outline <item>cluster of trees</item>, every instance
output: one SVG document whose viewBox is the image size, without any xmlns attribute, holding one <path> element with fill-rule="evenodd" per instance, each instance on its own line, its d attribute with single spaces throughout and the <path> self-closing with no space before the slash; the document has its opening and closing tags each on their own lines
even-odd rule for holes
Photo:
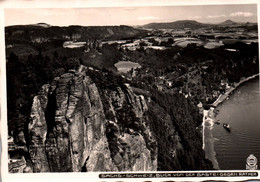
<svg viewBox="0 0 260 182">
<path fill-rule="evenodd" d="M 174 42 L 174 39 L 172 38 L 168 38 L 168 40 L 166 41 L 160 41 L 162 42 L 157 41 L 153 38 L 149 38 L 148 42 L 152 43 L 153 46 L 160 46 L 171 47 Z M 140 45 L 141 47 L 141 44 Z"/>
<path fill-rule="evenodd" d="M 192 85 L 192 92 L 197 94 L 194 95 L 194 102 L 205 100 L 205 96 L 212 95 L 212 91 L 221 91 L 220 84 L 221 80 L 228 80 L 229 83 L 238 82 L 241 78 L 250 76 L 259 72 L 258 53 L 258 43 L 252 43 L 248 45 L 244 43 L 237 43 L 235 44 L 230 44 L 214 49 L 207 49 L 203 47 L 199 47 L 194 44 L 189 45 L 185 48 L 173 47 L 170 49 L 162 51 L 149 49 L 144 51 L 127 52 L 128 56 L 133 59 L 132 61 L 138 62 L 142 65 L 141 69 L 136 70 L 137 74 L 133 81 L 136 86 L 142 86 L 143 88 L 152 87 L 158 84 L 158 81 L 152 77 L 164 76 L 173 81 L 172 87 L 179 91 L 183 87 L 187 84 L 187 79 L 178 79 L 185 74 L 189 74 L 189 70 L 192 66 L 192 71 L 196 70 L 200 74 L 195 74 L 201 78 L 201 84 Z M 229 51 L 225 49 L 234 49 L 238 51 Z M 213 98 L 207 101 L 211 102 Z M 208 67 L 205 69 L 201 67 Z M 207 94 L 200 94 L 205 92 Z"/>
<path fill-rule="evenodd" d="M 198 108 L 194 105 L 192 101 L 179 94 L 172 94 L 151 89 L 150 91 L 152 95 L 151 98 L 152 100 L 149 105 L 147 115 L 150 127 L 154 134 L 158 143 L 158 170 L 186 170 L 213 169 L 211 162 L 205 159 L 203 154 L 204 152 L 201 147 L 202 145 L 202 140 L 200 130 L 196 128 L 201 124 L 202 118 L 199 114 Z M 171 153 L 173 149 L 177 149 L 175 153 Z M 175 139 L 179 137 L 181 139 Z"/>
<path fill-rule="evenodd" d="M 60 57 L 56 51 L 52 59 L 47 56 L 43 56 L 40 51 L 37 55 L 29 55 L 26 60 L 20 58 L 16 55 L 12 53 L 10 55 L 7 59 L 9 61 L 6 63 L 7 75 L 7 93 L 8 115 L 8 125 L 9 135 L 12 131 L 14 136 L 18 135 L 20 131 L 24 131 L 24 127 L 28 120 L 30 113 L 33 98 L 38 92 L 43 84 L 50 83 L 54 77 L 59 76 L 64 73 L 71 69 L 77 68 L 80 64 L 79 60 L 72 58 Z"/>
<path fill-rule="evenodd" d="M 112 38 L 116 39 L 125 38 L 133 38 L 146 35 L 147 31 L 127 26 L 101 26 L 103 27 L 97 26 L 88 27 L 78 26 L 73 25 L 67 27 L 51 26 L 47 28 L 45 27 L 34 25 L 18 25 L 16 26 L 9 26 L 5 28 L 6 34 L 9 38 L 10 37 L 14 36 L 20 39 L 21 39 L 22 36 L 23 38 L 28 40 L 32 37 L 43 37 L 50 38 L 55 37 L 59 39 L 62 38 L 64 39 L 64 36 L 68 36 L 72 39 L 74 35 L 79 34 L 80 34 L 79 38 L 84 39 L 88 38 L 99 39 Z M 110 35 L 109 31 L 113 31 L 115 33 L 111 34 Z"/>
<path fill-rule="evenodd" d="M 160 42 L 155 40 L 154 38 L 149 38 L 148 42 L 153 44 L 151 45 L 154 46 L 159 46 L 172 47 L 172 45 L 174 42 L 173 38 L 168 38 L 168 40 L 166 41 L 160 41 Z M 142 41 L 138 44 L 140 45 L 140 49 L 143 50 L 144 50 L 143 48 L 144 46 L 148 46 L 148 43 L 144 42 L 146 41 Z"/>
</svg>

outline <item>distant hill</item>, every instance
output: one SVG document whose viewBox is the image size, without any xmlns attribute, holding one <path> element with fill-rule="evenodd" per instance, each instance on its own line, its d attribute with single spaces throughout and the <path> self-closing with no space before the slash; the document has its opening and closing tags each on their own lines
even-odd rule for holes
<svg viewBox="0 0 260 182">
<path fill-rule="evenodd" d="M 212 24 L 206 24 L 198 22 L 194 20 L 182 20 L 173 22 L 165 23 L 152 23 L 141 26 L 144 28 L 155 29 L 178 29 L 189 28 L 194 29 L 206 27 L 212 26 Z"/>
<path fill-rule="evenodd" d="M 51 27 L 51 25 L 46 23 L 36 23 L 38 24 L 33 24 L 33 26 L 38 26 L 42 27 L 47 28 Z"/>
<path fill-rule="evenodd" d="M 7 43 L 12 40 L 13 41 L 23 42 L 26 41 L 30 42 L 36 39 L 40 39 L 51 40 L 55 39 L 58 40 L 66 40 L 71 39 L 79 41 L 86 41 L 86 39 L 112 40 L 124 39 L 131 38 L 138 38 L 147 34 L 146 30 L 134 28 L 129 26 L 122 25 L 118 26 L 79 26 L 75 25 L 64 27 L 54 26 L 44 23 L 37 23 L 39 24 L 25 25 L 18 25 L 5 27 L 5 32 Z"/>
<path fill-rule="evenodd" d="M 91 42 L 100 41 L 118 40 L 125 39 L 137 39 L 148 35 L 148 31 L 143 29 L 139 29 L 128 26 L 74 26 L 76 25 L 63 27 L 56 26 L 52 26 L 44 23 L 39 24 L 23 25 L 18 25 L 5 27 L 5 33 L 6 55 L 10 55 L 10 53 L 14 53 L 25 58 L 30 54 L 36 54 L 40 51 L 44 54 L 53 55 L 54 51 L 58 52 L 63 55 L 72 56 L 76 56 L 82 54 L 82 52 L 77 52 L 74 50 L 66 50 L 63 46 L 65 41 Z"/>
<path fill-rule="evenodd" d="M 222 25 L 233 25 L 237 24 L 237 23 L 231 20 L 227 20 L 219 24 Z"/>
<path fill-rule="evenodd" d="M 194 20 L 181 20 L 179 21 L 170 22 L 162 23 L 152 23 L 141 26 L 142 28 L 153 29 L 181 29 L 188 28 L 192 29 L 205 28 L 216 28 L 225 26 L 230 27 L 251 26 L 255 26 L 258 24 L 248 22 L 244 23 L 240 22 L 240 23 L 232 21 L 233 20 L 227 20 L 221 23 L 215 24 L 205 23 L 201 23 Z"/>
</svg>

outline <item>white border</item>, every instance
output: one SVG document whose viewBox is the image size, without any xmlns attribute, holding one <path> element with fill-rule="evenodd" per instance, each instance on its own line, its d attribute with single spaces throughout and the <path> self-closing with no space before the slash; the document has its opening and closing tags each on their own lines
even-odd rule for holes
<svg viewBox="0 0 260 182">
<path fill-rule="evenodd" d="M 98 1 L 94 0 L 47 0 L 43 1 L 39 0 L 1 0 L 2 8 L 64 8 L 95 7 L 110 7 L 143 6 L 161 6 L 194 5 L 210 5 L 233 4 L 256 4 L 259 2 L 256 0 L 184 0 L 180 1 L 176 0 L 144 0 L 140 1 L 136 0 L 102 0 Z"/>
<path fill-rule="evenodd" d="M 4 8 L 66 8 L 99 7 L 104 7 L 145 6 L 162 6 L 185 5 L 209 5 L 232 4 L 257 4 L 258 20 L 258 31 L 259 29 L 259 24 L 260 20 L 259 15 L 260 9 L 258 0 L 184 0 L 180 1 L 176 0 L 144 0 L 140 1 L 136 0 L 104 0 L 100 1 L 96 0 L 55 0 L 51 1 L 31 0 L 0 0 L 0 59 L 1 57 L 0 66 L 0 91 L 1 113 L 0 124 L 2 144 L 1 163 L 1 175 L 2 181 L 6 181 L 10 182 L 15 181 L 27 181 L 25 182 L 31 181 L 36 182 L 34 181 L 55 182 L 60 181 L 64 182 L 69 181 L 69 182 L 76 181 L 168 181 L 172 180 L 177 181 L 196 181 L 213 180 L 213 179 L 212 177 L 194 178 L 166 178 L 126 179 L 102 179 L 98 178 L 98 173 L 60 173 L 28 174 L 8 174 L 7 155 L 7 119 L 6 98 L 6 94 L 5 61 L 4 24 Z M 241 178 L 237 177 L 231 178 L 216 177 L 214 180 L 241 181 L 247 180 L 252 178 Z M 260 180 L 260 176 L 256 179 Z M 222 172 L 220 171 L 213 171 L 216 172 Z M 257 172 L 260 173 L 259 169 Z M 258 35 L 259 37 L 259 30 Z"/>
</svg>

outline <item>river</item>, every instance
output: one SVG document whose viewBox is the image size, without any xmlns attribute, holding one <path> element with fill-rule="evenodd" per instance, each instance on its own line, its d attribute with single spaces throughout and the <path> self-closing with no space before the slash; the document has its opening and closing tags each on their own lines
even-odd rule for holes
<svg viewBox="0 0 260 182">
<path fill-rule="evenodd" d="M 239 169 L 244 170 L 246 169 L 246 160 L 249 155 L 252 154 L 260 161 L 260 102 L 259 83 L 259 79 L 253 79 L 243 84 L 236 89 L 234 93 L 229 96 L 229 99 L 218 105 L 216 109 L 217 113 L 216 118 L 221 124 L 213 126 L 212 133 L 215 140 L 214 146 L 219 167 L 222 170 L 235 170 Z M 229 123 L 231 128 L 230 132 L 223 128 L 221 123 Z"/>
</svg>

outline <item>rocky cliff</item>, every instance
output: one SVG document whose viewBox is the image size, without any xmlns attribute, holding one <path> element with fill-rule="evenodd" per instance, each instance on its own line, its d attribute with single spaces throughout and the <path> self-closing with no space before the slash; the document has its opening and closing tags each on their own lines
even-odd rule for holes
<svg viewBox="0 0 260 182">
<path fill-rule="evenodd" d="M 34 98 L 31 111 L 30 122 L 28 126 L 28 148 L 31 160 L 32 166 L 34 172 L 62 172 L 71 171 L 75 172 L 86 171 L 117 171 L 156 170 L 157 166 L 156 157 L 151 158 L 151 152 L 147 149 L 146 142 L 143 136 L 136 131 L 126 132 L 119 128 L 118 122 L 121 118 L 116 116 L 118 110 L 122 108 L 125 102 L 132 106 L 132 114 L 138 118 L 142 118 L 143 113 L 148 109 L 144 97 L 135 95 L 132 91 L 130 86 L 126 86 L 124 93 L 119 86 L 116 91 L 112 91 L 107 94 L 108 101 L 111 111 L 114 115 L 114 121 L 107 120 L 104 113 L 104 110 L 99 91 L 95 83 L 93 83 L 90 77 L 86 75 L 87 71 L 85 67 L 81 66 L 79 70 L 64 74 L 59 77 L 55 78 L 51 84 L 43 85 L 40 92 Z M 111 150 L 112 145 L 116 145 L 117 151 Z M 108 136 L 112 131 L 114 136 Z M 116 143 L 112 144 L 114 139 L 116 137 Z M 149 135 L 149 129 L 147 129 L 147 135 Z"/>
<path fill-rule="evenodd" d="M 121 80 L 117 77 L 113 77 L 108 73 L 95 70 L 80 65 L 79 70 L 71 70 L 67 73 L 55 78 L 52 83 L 43 85 L 38 94 L 34 97 L 26 135 L 26 148 L 24 153 L 28 153 L 26 160 L 26 165 L 22 165 L 23 168 L 15 171 L 34 172 L 75 172 L 98 171 L 144 171 L 167 170 L 198 169 L 208 169 L 212 167 L 209 162 L 205 160 L 203 152 L 201 148 L 202 144 L 200 134 L 196 128 L 199 124 L 197 122 L 198 118 L 183 121 L 188 123 L 184 124 L 190 128 L 185 127 L 185 134 L 182 128 L 176 123 L 179 118 L 171 114 L 162 104 L 149 94 L 143 95 L 134 92 L 132 87 Z M 185 141 L 190 139 L 184 135 L 189 135 L 197 142 L 190 146 L 193 141 Z M 190 117 L 187 113 L 193 110 L 183 112 L 184 116 Z M 188 113 L 192 115 L 195 113 Z"/>
</svg>

